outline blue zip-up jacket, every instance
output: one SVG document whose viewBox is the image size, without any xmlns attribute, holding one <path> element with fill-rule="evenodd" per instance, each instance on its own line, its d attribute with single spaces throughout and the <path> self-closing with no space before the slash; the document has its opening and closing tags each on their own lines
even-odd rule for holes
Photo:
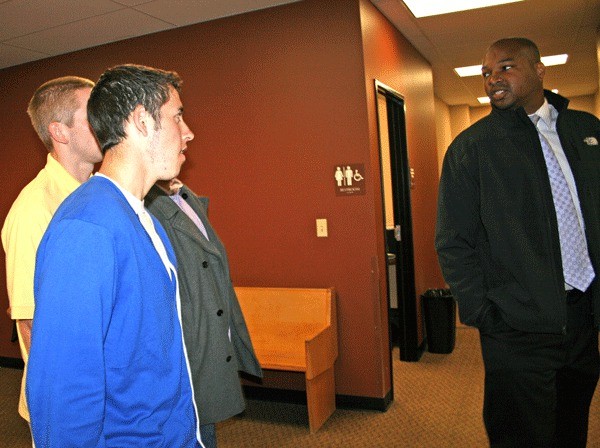
<svg viewBox="0 0 600 448">
<path fill-rule="evenodd" d="M 124 196 L 110 180 L 95 176 L 76 190 L 57 210 L 40 244 L 37 255 L 34 288 L 36 302 L 26 392 L 35 444 L 38 448 L 97 447 L 196 447 L 196 419 L 192 401 L 192 391 L 184 354 L 181 330 L 176 307 L 176 283 L 169 276 L 147 233 Z M 174 266 L 175 256 L 160 223 L 153 221 Z"/>
</svg>

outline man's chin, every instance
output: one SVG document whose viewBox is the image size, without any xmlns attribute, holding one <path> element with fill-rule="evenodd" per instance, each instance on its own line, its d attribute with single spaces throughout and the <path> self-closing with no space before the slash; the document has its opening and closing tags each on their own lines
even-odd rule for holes
<svg viewBox="0 0 600 448">
<path fill-rule="evenodd" d="M 500 110 L 508 110 L 515 109 L 516 107 L 514 102 L 500 101 L 491 101 L 490 103 L 493 108 Z"/>
<path fill-rule="evenodd" d="M 179 175 L 181 169 L 177 169 L 167 173 L 168 172 L 163 173 L 157 180 L 157 182 L 169 182 L 174 179 Z"/>
</svg>

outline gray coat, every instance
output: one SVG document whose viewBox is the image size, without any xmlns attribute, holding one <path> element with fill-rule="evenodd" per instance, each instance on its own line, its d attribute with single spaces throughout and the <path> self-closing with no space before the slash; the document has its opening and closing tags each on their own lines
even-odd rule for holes
<svg viewBox="0 0 600 448">
<path fill-rule="evenodd" d="M 222 421 L 243 411 L 245 406 L 238 370 L 261 377 L 262 371 L 253 349 L 245 321 L 231 282 L 228 262 L 225 248 L 212 228 L 207 217 L 208 198 L 200 198 L 184 185 L 180 193 L 205 225 L 210 241 L 205 238 L 193 222 L 166 193 L 154 185 L 145 198 L 145 205 L 163 226 L 175 250 L 182 308 L 182 326 L 191 369 L 196 403 L 202 425 Z M 231 342 L 228 334 L 231 329 Z"/>
</svg>

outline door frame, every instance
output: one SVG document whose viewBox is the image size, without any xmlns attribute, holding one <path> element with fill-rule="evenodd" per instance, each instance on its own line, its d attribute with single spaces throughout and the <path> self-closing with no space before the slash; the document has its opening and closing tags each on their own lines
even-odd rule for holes
<svg viewBox="0 0 600 448">
<path fill-rule="evenodd" d="M 401 361 L 418 361 L 421 353 L 418 342 L 417 305 L 414 262 L 414 252 L 410 190 L 412 182 L 408 154 L 406 131 L 405 102 L 404 97 L 393 89 L 375 79 L 375 101 L 377 113 L 377 121 L 380 157 L 380 165 L 382 147 L 378 100 L 378 95 L 385 95 L 386 102 L 390 158 L 393 204 L 395 224 L 400 224 L 400 240 L 394 248 L 396 255 L 396 279 L 398 298 L 399 334 L 398 341 Z M 386 243 L 383 249 L 387 261 L 388 242 L 393 240 L 385 226 L 385 210 L 383 166 L 379 166 L 383 172 L 381 177 L 384 220 L 384 239 Z M 387 293 L 388 310 L 390 308 L 389 283 Z M 386 262 L 386 272 L 390 270 Z M 391 336 L 392 331 L 390 322 L 390 334 Z M 388 283 L 388 275 L 385 282 Z"/>
</svg>

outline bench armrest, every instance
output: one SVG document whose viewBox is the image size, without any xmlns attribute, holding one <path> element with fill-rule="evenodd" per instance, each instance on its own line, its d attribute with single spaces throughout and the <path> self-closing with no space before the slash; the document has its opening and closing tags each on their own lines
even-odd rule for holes
<svg viewBox="0 0 600 448">
<path fill-rule="evenodd" d="M 305 341 L 306 359 L 306 379 L 312 379 L 332 367 L 338 355 L 338 348 L 336 327 L 329 326 L 325 328 L 309 340 Z"/>
</svg>

